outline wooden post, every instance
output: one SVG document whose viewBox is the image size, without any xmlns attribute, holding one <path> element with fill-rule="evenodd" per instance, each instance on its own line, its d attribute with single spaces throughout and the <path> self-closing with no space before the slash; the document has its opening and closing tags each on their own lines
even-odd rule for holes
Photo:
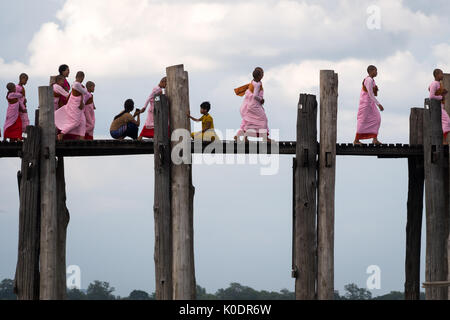
<svg viewBox="0 0 450 320">
<path fill-rule="evenodd" d="M 154 253 L 156 280 L 156 300 L 170 300 L 173 298 L 172 267 L 172 229 L 171 206 L 171 150 L 169 132 L 169 104 L 166 95 L 160 95 L 155 98 L 155 107 L 154 111 L 155 127 L 154 147 L 155 177 L 154 213 L 155 227 L 155 253 Z"/>
<path fill-rule="evenodd" d="M 336 164 L 337 122 L 338 88 L 338 76 L 334 71 L 328 70 L 321 70 L 320 75 L 320 150 L 319 159 L 320 163 L 319 170 L 318 209 L 318 299 L 323 300 L 334 300 L 334 232 L 335 210 L 335 186 Z"/>
<path fill-rule="evenodd" d="M 445 89 L 450 90 L 450 74 L 446 73 L 444 73 L 444 76 L 443 85 Z M 447 95 L 445 103 L 445 110 L 446 110 L 449 115 L 450 113 L 450 101 Z"/>
<path fill-rule="evenodd" d="M 66 251 L 67 229 L 70 219 L 69 211 L 66 205 L 66 190 L 64 166 L 64 157 L 58 157 L 56 172 L 57 205 L 57 283 L 58 287 L 57 296 L 58 294 L 57 300 L 65 300 L 67 297 L 67 282 Z"/>
<path fill-rule="evenodd" d="M 15 290 L 18 300 L 39 300 L 39 248 L 40 226 L 40 196 L 39 192 L 40 184 L 40 169 L 39 165 L 40 157 L 40 145 L 41 137 L 39 127 L 28 126 L 26 130 L 27 134 L 27 138 L 24 142 L 22 152 L 22 159 L 20 185 L 19 233 L 18 259 L 17 263 L 15 279 Z"/>
<path fill-rule="evenodd" d="M 59 299 L 58 290 L 57 244 L 58 238 L 57 227 L 58 223 L 57 212 L 56 166 L 55 147 L 56 142 L 54 116 L 53 91 L 51 87 L 39 87 L 39 121 L 41 132 L 40 181 L 41 197 L 41 228 L 40 271 L 40 300 L 55 300 Z"/>
<path fill-rule="evenodd" d="M 425 170 L 426 192 L 426 222 L 427 226 L 426 265 L 426 282 L 430 283 L 447 280 L 447 225 L 446 225 L 448 214 L 446 207 L 446 198 L 448 195 L 445 190 L 446 180 L 450 179 L 445 176 L 445 170 L 446 162 L 443 143 L 443 134 L 441 120 L 441 102 L 436 100 L 431 100 L 427 99 L 425 104 L 429 106 L 429 110 L 424 110 L 424 150 Z M 426 292 L 427 300 L 446 300 L 448 291 L 446 288 L 427 287 Z"/>
<path fill-rule="evenodd" d="M 182 155 L 188 161 L 180 164 L 172 163 L 171 174 L 171 199 L 172 221 L 173 253 L 172 271 L 173 291 L 173 298 L 176 300 L 194 300 L 196 287 L 195 274 L 193 239 L 194 235 L 193 224 L 193 187 L 191 183 L 192 165 L 190 134 L 190 121 L 186 114 L 190 110 L 189 103 L 189 93 L 188 74 L 184 70 L 183 64 L 167 68 L 167 93 L 170 103 L 170 126 L 172 134 L 176 129 L 183 129 L 185 130 L 180 139 L 176 141 L 172 138 L 172 151 L 176 145 L 183 145 L 185 154 Z"/>
<path fill-rule="evenodd" d="M 406 240 L 405 279 L 405 300 L 420 300 L 420 268 L 421 246 L 421 238 L 423 214 L 424 182 L 424 159 L 422 155 L 418 157 L 411 157 L 408 159 L 409 179 L 407 213 Z M 423 145 L 423 126 L 424 108 L 412 108 L 410 118 L 410 145 Z"/>
<path fill-rule="evenodd" d="M 318 154 L 317 131 L 317 101 L 315 96 L 311 95 L 301 94 L 298 108 L 297 133 L 297 140 L 296 161 L 294 165 L 294 246 L 294 273 L 296 280 L 295 292 L 297 300 L 311 300 L 316 299 L 317 261 L 317 234 L 316 230 L 317 204 L 317 158 Z"/>
</svg>

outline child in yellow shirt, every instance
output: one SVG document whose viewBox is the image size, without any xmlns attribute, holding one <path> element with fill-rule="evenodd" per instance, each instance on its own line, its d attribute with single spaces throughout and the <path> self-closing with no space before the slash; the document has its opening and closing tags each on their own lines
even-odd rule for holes
<svg viewBox="0 0 450 320">
<path fill-rule="evenodd" d="M 195 140 L 200 140 L 211 142 L 215 141 L 219 139 L 215 132 L 213 119 L 209 112 L 211 108 L 211 104 L 208 102 L 203 102 L 200 107 L 200 112 L 203 116 L 199 119 L 192 117 L 189 112 L 187 114 L 190 119 L 197 122 L 202 122 L 202 131 L 193 133 L 192 132 L 191 137 Z"/>
</svg>

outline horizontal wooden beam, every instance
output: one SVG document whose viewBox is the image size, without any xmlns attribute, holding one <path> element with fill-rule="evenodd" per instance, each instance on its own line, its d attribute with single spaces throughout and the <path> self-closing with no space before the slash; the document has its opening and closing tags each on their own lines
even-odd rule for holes
<svg viewBox="0 0 450 320">
<path fill-rule="evenodd" d="M 119 156 L 128 155 L 142 155 L 154 153 L 154 146 L 153 142 L 147 141 L 142 142 L 129 140 L 122 141 L 110 140 L 96 140 L 92 141 L 70 141 L 58 142 L 56 146 L 56 156 L 73 157 Z M 423 146 L 419 145 L 397 144 L 387 144 L 379 146 L 371 145 L 356 146 L 352 144 L 337 144 L 337 156 L 375 156 L 381 158 L 407 158 L 415 156 L 423 156 Z M 206 143 L 202 144 L 192 143 L 192 152 L 198 154 L 202 153 L 229 154 L 272 154 L 270 143 L 267 147 L 255 142 L 246 143 L 237 143 L 233 141 L 224 141 L 217 143 Z M 16 143 L 0 142 L 0 158 L 21 157 L 22 142 Z M 283 155 L 296 155 L 296 142 L 286 141 L 278 142 L 273 153 Z"/>
</svg>

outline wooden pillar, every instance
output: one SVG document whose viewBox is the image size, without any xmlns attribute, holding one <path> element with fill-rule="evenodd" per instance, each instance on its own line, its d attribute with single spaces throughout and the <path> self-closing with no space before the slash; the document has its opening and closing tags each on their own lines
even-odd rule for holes
<svg viewBox="0 0 450 320">
<path fill-rule="evenodd" d="M 317 230 L 316 226 L 317 210 L 317 158 L 318 154 L 317 131 L 317 101 L 315 96 L 311 95 L 301 94 L 298 108 L 297 131 L 297 144 L 296 157 L 294 165 L 294 259 L 294 275 L 296 279 L 295 290 L 297 300 L 311 300 L 316 299 L 317 261 Z"/>
<path fill-rule="evenodd" d="M 338 88 L 338 76 L 334 71 L 328 70 L 322 70 L 320 73 L 320 133 L 319 174 L 318 203 L 318 299 L 323 300 L 330 300 L 334 299 L 334 236 L 335 214 L 335 186 L 336 164 L 337 122 Z"/>
<path fill-rule="evenodd" d="M 175 146 L 180 145 L 184 147 L 184 152 L 183 157 L 188 161 L 180 164 L 176 164 L 172 162 L 171 175 L 171 199 L 172 221 L 173 253 L 172 270 L 173 292 L 173 298 L 176 300 L 194 300 L 196 284 L 195 275 L 193 239 L 194 235 L 193 224 L 193 195 L 194 191 L 191 181 L 192 170 L 190 132 L 190 121 L 186 114 L 190 110 L 189 103 L 189 91 L 188 74 L 184 70 L 183 64 L 167 68 L 167 94 L 170 104 L 170 121 L 172 134 L 177 129 L 185 129 L 184 133 L 179 140 L 172 138 L 171 146 L 173 151 Z"/>
<path fill-rule="evenodd" d="M 156 300 L 170 300 L 173 298 L 172 267 L 172 229 L 171 206 L 171 150 L 169 132 L 169 104 L 166 95 L 155 96 L 155 107 L 154 112 L 155 126 L 154 149 L 155 171 L 155 185 L 154 208 L 155 232 L 155 253 L 154 253 L 156 280 Z"/>
<path fill-rule="evenodd" d="M 55 147 L 56 141 L 54 119 L 53 91 L 51 87 L 39 87 L 39 122 L 41 130 L 40 180 L 41 198 L 41 217 L 40 262 L 40 300 L 56 300 L 60 298 L 58 294 L 58 289 L 57 262 L 58 264 L 57 253 L 58 246 L 57 227 L 58 223 L 57 212 L 56 166 Z"/>
<path fill-rule="evenodd" d="M 448 194 L 445 189 L 446 182 L 449 178 L 445 176 L 445 171 L 446 162 L 443 142 L 443 134 L 441 120 L 441 105 L 440 101 L 427 99 L 425 104 L 430 107 L 424 111 L 424 150 L 425 170 L 426 192 L 426 222 L 427 226 L 426 265 L 426 282 L 430 283 L 447 280 L 447 227 L 446 223 L 448 214 L 446 206 Z M 446 300 L 448 291 L 447 288 L 437 287 L 431 286 L 426 288 L 426 294 L 427 300 Z"/>
<path fill-rule="evenodd" d="M 450 74 L 446 73 L 444 73 L 444 80 L 442 81 L 443 83 L 444 88 L 447 88 L 445 89 L 450 90 Z M 449 115 L 450 113 L 450 101 L 447 95 L 445 103 L 445 109 Z"/>
<path fill-rule="evenodd" d="M 64 158 L 59 156 L 57 161 L 56 176 L 57 202 L 57 281 L 58 289 L 57 293 L 58 295 L 57 300 L 65 300 L 67 297 L 67 280 L 66 251 L 67 233 L 67 229 L 70 219 L 69 211 L 66 205 L 66 190 L 64 166 Z"/>
<path fill-rule="evenodd" d="M 448 217 L 448 231 L 447 258 L 448 276 L 447 280 L 450 281 L 450 217 L 449 215 Z M 450 74 L 446 73 L 444 75 L 443 85 L 448 91 L 450 88 Z M 450 113 L 450 101 L 448 97 L 448 95 L 445 102 L 445 110 L 446 110 L 449 115 Z M 448 289 L 448 297 L 450 300 L 450 286 Z M 450 183 L 448 180 L 446 187 L 447 186 L 448 187 Z M 448 136 L 447 141 L 450 141 L 450 139 Z M 450 171 L 449 172 L 449 180 L 450 180 Z M 450 170 L 450 163 L 449 164 L 449 169 L 446 170 Z M 450 190 L 449 192 L 449 198 L 450 196 Z M 450 216 L 450 211 L 449 209 L 449 214 Z M 450 155 L 449 158 L 450 160 Z"/>
<path fill-rule="evenodd" d="M 40 185 L 40 169 L 39 165 L 40 157 L 40 146 L 41 136 L 39 127 L 32 126 L 28 126 L 26 130 L 27 138 L 24 142 L 22 152 L 22 161 L 19 187 L 20 191 L 19 232 L 18 258 L 15 279 L 15 290 L 18 300 L 39 300 L 39 248 L 40 226 L 40 195 L 39 191 Z"/>
<path fill-rule="evenodd" d="M 407 212 L 406 241 L 405 276 L 405 300 L 420 300 L 420 268 L 421 246 L 421 238 L 423 214 L 424 182 L 424 159 L 422 155 L 417 157 L 409 157 L 408 162 L 409 178 Z M 410 145 L 423 145 L 423 126 L 424 108 L 412 108 L 410 118 Z"/>
</svg>

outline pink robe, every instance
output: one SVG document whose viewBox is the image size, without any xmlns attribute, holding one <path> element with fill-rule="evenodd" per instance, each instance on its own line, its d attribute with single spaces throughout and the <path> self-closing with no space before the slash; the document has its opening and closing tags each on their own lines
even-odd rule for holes
<svg viewBox="0 0 450 320">
<path fill-rule="evenodd" d="M 62 134 L 69 134 L 84 137 L 86 132 L 86 118 L 84 113 L 84 109 L 82 110 L 79 108 L 83 99 L 89 94 L 84 86 L 79 82 L 75 82 L 71 88 L 81 94 L 80 96 L 74 96 L 73 93 L 70 96 L 67 104 L 59 109 L 55 113 L 55 123 L 56 127 L 60 130 Z"/>
<path fill-rule="evenodd" d="M 12 92 L 7 95 L 8 100 L 9 99 L 18 99 L 17 103 L 12 104 L 8 102 L 8 106 L 7 111 L 6 118 L 4 126 L 4 132 L 5 134 L 6 130 L 15 124 L 17 120 L 21 113 L 18 111 L 22 110 L 22 111 L 26 110 L 26 109 L 23 103 L 23 96 L 21 93 L 17 92 Z"/>
<path fill-rule="evenodd" d="M 373 78 L 367 77 L 364 81 L 364 85 L 368 91 L 366 92 L 363 88 L 360 95 L 360 99 L 359 108 L 357 119 L 357 139 L 366 139 L 377 138 L 381 124 L 381 116 L 380 111 L 378 107 L 379 103 L 374 94 L 374 88 L 376 84 Z"/>
<path fill-rule="evenodd" d="M 22 85 L 18 84 L 16 86 L 16 92 L 23 94 L 21 95 L 23 96 L 19 99 L 21 103 L 25 108 L 26 111 L 27 109 L 27 107 L 25 103 L 26 96 L 25 89 Z M 30 123 L 28 113 L 20 113 L 21 118 L 22 122 L 22 132 L 26 132 L 27 125 L 28 127 Z"/>
<path fill-rule="evenodd" d="M 55 111 L 59 109 L 59 104 L 62 99 L 67 99 L 69 96 L 69 92 L 67 92 L 64 88 L 59 85 L 55 83 L 53 86 L 53 89 L 54 93 L 59 95 L 61 96 L 55 97 L 54 98 L 54 103 Z"/>
<path fill-rule="evenodd" d="M 67 92 L 70 92 L 71 87 L 66 78 L 64 80 L 63 88 L 65 88 Z M 63 106 L 67 104 L 68 100 L 68 98 L 63 96 L 59 99 L 61 100 L 61 105 Z M 59 106 L 58 107 L 59 109 Z"/>
<path fill-rule="evenodd" d="M 263 83 L 252 81 L 254 88 L 253 94 L 249 88 L 245 94 L 243 103 L 240 110 L 242 121 L 240 129 L 237 134 L 239 136 L 248 131 L 254 131 L 258 137 L 260 133 L 261 134 L 269 133 L 268 120 L 266 115 L 265 110 L 261 102 L 264 98 L 264 91 L 261 89 Z"/>
<path fill-rule="evenodd" d="M 151 94 L 147 100 L 144 107 L 144 111 L 150 104 L 150 107 L 148 111 L 148 114 L 145 125 L 145 129 L 154 129 L 154 102 L 155 96 L 156 96 L 162 93 L 162 89 L 158 86 L 152 90 Z"/>
<path fill-rule="evenodd" d="M 86 120 L 86 135 L 93 137 L 94 133 L 95 125 L 95 106 L 93 101 L 92 99 L 92 103 L 86 104 L 84 110 L 84 112 Z M 87 102 L 92 98 L 93 100 L 93 96 L 90 92 L 89 95 L 85 97 L 85 103 L 89 103 Z"/>
<path fill-rule="evenodd" d="M 444 135 L 447 135 L 450 131 L 450 118 L 446 110 L 445 111 L 445 107 L 444 103 L 441 103 L 442 109 L 442 126 Z M 439 81 L 433 81 L 429 87 L 430 97 L 430 99 L 434 99 L 436 100 L 443 101 L 443 96 L 438 96 L 437 97 L 436 92 L 440 89 L 441 85 Z"/>
</svg>

